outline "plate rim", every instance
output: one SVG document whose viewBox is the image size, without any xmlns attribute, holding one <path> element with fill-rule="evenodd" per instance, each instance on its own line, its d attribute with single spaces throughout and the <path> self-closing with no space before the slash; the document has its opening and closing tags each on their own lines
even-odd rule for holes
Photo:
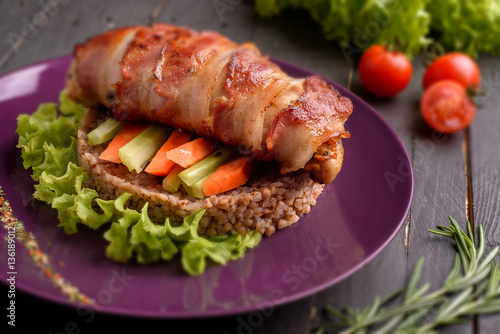
<svg viewBox="0 0 500 334">
<path fill-rule="evenodd" d="M 25 282 L 16 280 L 16 288 L 35 297 L 39 298 L 65 306 L 91 309 L 100 313 L 115 315 L 162 319 L 202 319 L 229 316 L 248 313 L 259 309 L 257 304 L 240 305 L 230 309 L 219 308 L 202 311 L 189 311 L 169 310 L 165 312 L 135 309 L 128 309 L 117 307 L 110 307 L 104 306 L 98 310 L 91 305 L 86 305 L 66 299 L 58 289 L 56 294 L 49 291 L 33 287 Z M 414 194 L 414 171 L 410 168 L 408 191 L 406 204 L 402 211 L 404 213 L 399 219 L 395 227 L 382 243 L 370 254 L 347 270 L 331 279 L 299 292 L 286 295 L 272 302 L 273 307 L 277 307 L 294 302 L 320 292 L 337 284 L 357 272 L 382 252 L 395 237 L 405 222 L 411 207 Z M 407 162 L 411 162 L 408 152 L 396 132 L 375 109 L 359 96 L 333 81 L 305 68 L 277 58 L 269 58 L 280 67 L 284 67 L 309 75 L 318 75 L 335 88 L 343 95 L 356 100 L 356 104 L 360 105 L 369 110 L 376 119 L 380 122 L 393 138 Z M 45 59 L 9 71 L 0 75 L 1 80 L 41 65 L 48 65 L 48 67 L 57 67 L 71 59 L 71 53 Z M 1 278 L 1 283 L 7 286 L 6 277 L 2 271 Z"/>
</svg>

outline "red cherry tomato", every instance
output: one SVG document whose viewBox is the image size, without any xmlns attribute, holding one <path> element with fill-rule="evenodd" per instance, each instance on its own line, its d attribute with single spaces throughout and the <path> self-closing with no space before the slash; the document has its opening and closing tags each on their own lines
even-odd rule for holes
<svg viewBox="0 0 500 334">
<path fill-rule="evenodd" d="M 360 79 L 364 87 L 372 94 L 381 97 L 390 97 L 394 96 L 403 90 L 407 86 L 411 79 L 412 73 L 412 66 L 410 61 L 403 53 L 390 51 L 383 46 L 379 45 L 373 45 L 364 52 L 359 63 L 358 68 Z"/>
<path fill-rule="evenodd" d="M 423 87 L 426 88 L 431 85 L 431 84 L 440 80 L 451 80 L 459 82 L 462 85 L 467 88 L 471 88 L 475 89 L 479 88 L 481 79 L 479 67 L 475 61 L 466 54 L 459 52 L 451 52 L 440 57 L 433 61 L 429 67 L 425 70 L 423 78 Z"/>
<path fill-rule="evenodd" d="M 455 81 L 447 80 L 441 80 L 431 85 L 424 93 L 421 99 L 420 109 L 422 116 L 427 124 L 432 128 L 443 133 L 452 133 L 457 132 L 467 127 L 472 121 L 475 115 L 476 108 L 474 104 L 467 94 L 467 89 Z"/>
</svg>

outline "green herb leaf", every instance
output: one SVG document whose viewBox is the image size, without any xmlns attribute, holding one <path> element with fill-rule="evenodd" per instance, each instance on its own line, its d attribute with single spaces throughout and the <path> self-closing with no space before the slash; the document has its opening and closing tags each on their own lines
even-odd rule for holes
<svg viewBox="0 0 500 334">
<path fill-rule="evenodd" d="M 418 284 L 423 266 L 423 257 L 419 260 L 407 285 L 405 298 L 402 303 L 388 307 L 389 299 L 382 300 L 378 297 L 362 311 L 353 311 L 350 307 L 346 307 L 344 313 L 329 306 L 325 307 L 337 320 L 319 325 L 315 329 L 323 334 L 327 328 L 336 327 L 346 327 L 342 333 L 364 333 L 373 329 L 375 333 L 437 333 L 437 329 L 443 326 L 463 322 L 465 317 L 477 314 L 500 312 L 500 262 L 493 262 L 499 250 L 498 246 L 494 248 L 483 258 L 484 250 L 484 229 L 480 225 L 478 229 L 478 244 L 473 243 L 474 238 L 466 234 L 460 227 L 454 218 L 449 217 L 451 223 L 449 227 L 440 226 L 429 231 L 438 235 L 453 238 L 456 242 L 458 251 L 449 274 L 440 288 L 433 292 L 426 294 L 430 285 L 426 283 L 419 289 Z M 467 230 L 471 234 L 472 229 L 469 223 Z"/>
</svg>

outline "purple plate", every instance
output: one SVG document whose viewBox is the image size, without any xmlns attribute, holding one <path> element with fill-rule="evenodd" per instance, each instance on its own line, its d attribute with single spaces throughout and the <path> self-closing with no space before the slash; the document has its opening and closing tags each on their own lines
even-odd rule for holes
<svg viewBox="0 0 500 334">
<path fill-rule="evenodd" d="M 345 141 L 345 160 L 341 173 L 333 183 L 327 186 L 310 213 L 293 226 L 279 231 L 269 238 L 264 238 L 259 246 L 251 250 L 241 259 L 222 266 L 210 266 L 202 276 L 191 277 L 183 273 L 179 261 L 151 265 L 121 264 L 105 259 L 106 242 L 102 237 L 102 231 L 93 231 L 80 227 L 81 233 L 67 236 L 59 227 L 55 212 L 47 206 L 31 200 L 33 188 L 29 174 L 23 169 L 17 144 L 16 119 L 20 113 L 32 113 L 40 102 L 57 101 L 71 57 L 65 56 L 32 65 L 0 77 L 0 112 L 2 117 L 0 136 L 0 183 L 13 209 L 14 214 L 36 238 L 42 251 L 49 255 L 58 272 L 82 292 L 100 303 L 98 310 L 115 314 L 169 318 L 208 317 L 248 312 L 266 307 L 272 307 L 310 295 L 335 284 L 358 270 L 382 250 L 396 234 L 405 220 L 411 203 L 413 182 L 408 155 L 396 134 L 371 107 L 347 90 L 331 82 L 342 94 L 351 98 L 355 110 L 346 125 L 352 137 Z M 37 268 L 24 247 L 16 245 L 16 288 L 49 300 L 75 306 Z M 303 76 L 313 74 L 304 69 L 276 60 L 279 65 L 292 76 Z M 7 254 L 6 229 L 0 228 L 2 254 Z M 0 268 L 7 268 L 7 255 L 0 257 Z M 0 276 L 3 282 L 7 282 L 7 269 L 1 269 Z"/>
</svg>

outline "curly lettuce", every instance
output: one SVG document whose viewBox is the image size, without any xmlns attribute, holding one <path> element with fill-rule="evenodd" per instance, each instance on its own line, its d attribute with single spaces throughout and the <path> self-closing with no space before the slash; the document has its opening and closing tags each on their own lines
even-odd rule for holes
<svg viewBox="0 0 500 334">
<path fill-rule="evenodd" d="M 370 45 L 375 43 L 384 44 L 391 48 L 398 48 L 410 56 L 414 55 L 430 42 L 428 38 L 430 17 L 425 9 L 429 0 L 413 0 L 409 1 L 393 0 L 317 0 L 313 1 L 303 0 L 255 0 L 255 9 L 261 17 L 270 17 L 278 14 L 287 8 L 307 10 L 314 21 L 319 23 L 326 38 L 330 40 L 336 40 L 344 48 L 350 48 L 350 54 L 355 49 L 359 53 Z"/>
<path fill-rule="evenodd" d="M 203 273 L 209 261 L 222 265 L 228 262 L 242 257 L 247 249 L 254 247 L 261 241 L 261 235 L 256 230 L 246 236 L 234 235 L 221 236 L 208 239 L 199 236 L 197 232 L 199 222 L 205 210 L 198 211 L 185 218 L 181 226 L 172 226 L 168 217 L 163 225 L 154 224 L 148 215 L 146 204 L 140 212 L 127 207 L 127 202 L 132 194 L 124 193 L 115 200 L 102 200 L 95 190 L 84 187 L 84 182 L 90 178 L 82 168 L 78 166 L 76 153 L 77 131 L 84 112 L 84 108 L 70 100 L 62 92 L 59 104 L 49 103 L 41 104 L 34 114 L 18 116 L 18 142 L 25 169 L 31 168 L 33 179 L 37 182 L 33 196 L 37 200 L 45 202 L 57 211 L 60 226 L 68 234 L 78 233 L 78 226 L 82 224 L 94 229 L 105 228 L 104 237 L 109 243 L 105 251 L 108 258 L 120 262 L 126 262 L 132 259 L 143 264 L 160 261 L 170 261 L 179 253 L 184 270 L 191 275 L 198 275 Z"/>
<path fill-rule="evenodd" d="M 500 3 L 495 0 L 441 0 L 437 1 L 421 0 L 261 0 L 255 0 L 255 10 L 261 17 L 271 17 L 280 13 L 289 8 L 307 11 L 313 19 L 321 26 L 324 36 L 328 39 L 336 40 L 350 55 L 354 52 L 359 53 L 370 45 L 376 43 L 398 48 L 410 57 L 425 49 L 430 43 L 436 43 L 448 50 L 462 51 L 476 57 L 479 53 L 500 54 Z"/>
<path fill-rule="evenodd" d="M 473 1 L 459 0 L 441 0 L 439 1 L 431 1 L 426 8 L 433 19 L 431 22 L 431 28 L 434 33 L 437 40 L 445 49 L 461 51 L 467 53 L 472 56 L 476 56 L 480 53 L 500 54 L 500 3 L 495 0 L 477 0 Z"/>
</svg>

